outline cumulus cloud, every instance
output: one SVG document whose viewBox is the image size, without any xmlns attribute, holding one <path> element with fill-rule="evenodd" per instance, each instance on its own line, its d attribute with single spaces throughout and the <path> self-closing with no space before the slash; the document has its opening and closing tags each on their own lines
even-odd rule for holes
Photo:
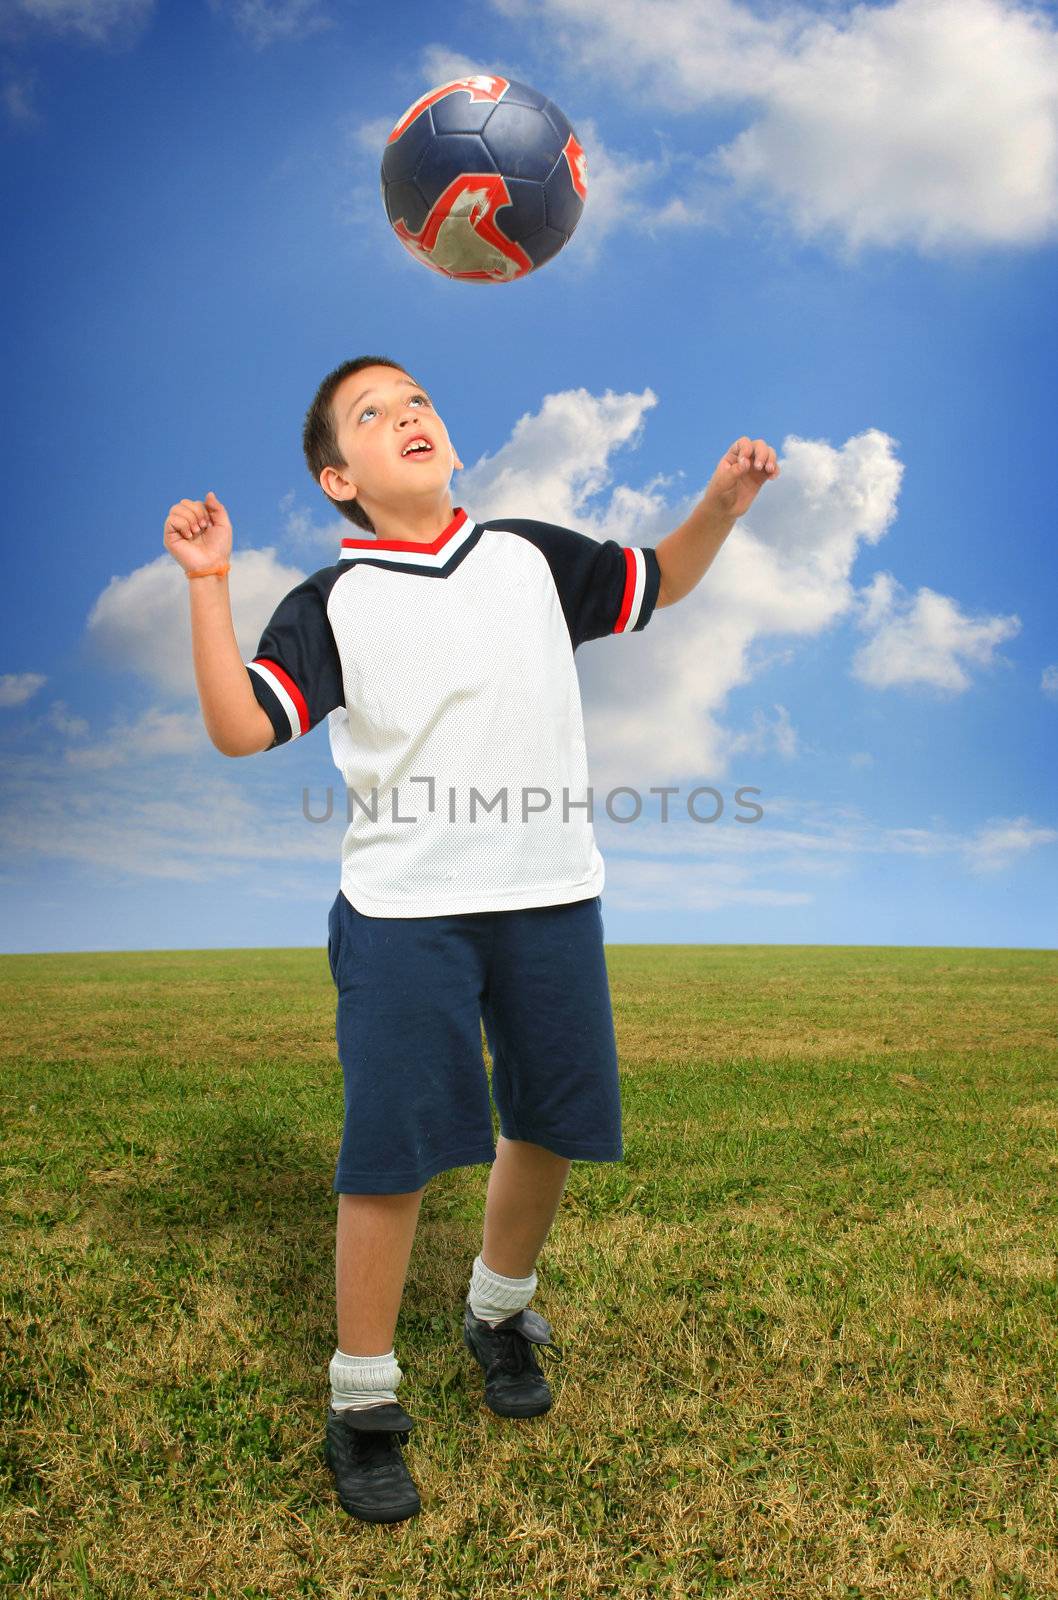
<svg viewBox="0 0 1058 1600">
<path fill-rule="evenodd" d="M 91 729 L 87 719 L 71 714 L 63 700 L 56 700 L 49 708 L 47 718 L 49 725 L 68 737 L 77 738 L 87 737 Z"/>
<path fill-rule="evenodd" d="M 532 515 L 562 524 L 582 515 L 588 499 L 600 491 L 613 475 L 608 459 L 619 447 L 639 442 L 645 413 L 659 402 L 653 390 L 618 395 L 609 390 L 599 397 L 581 388 L 546 395 L 537 413 L 525 413 L 515 424 L 510 437 L 493 456 L 486 455 L 456 477 L 459 491 L 469 505 L 489 508 L 478 512 L 481 517 Z"/>
<path fill-rule="evenodd" d="M 755 706 L 752 716 L 752 725 L 748 730 L 730 733 L 728 748 L 732 754 L 749 752 L 758 753 L 773 750 L 785 759 L 793 759 L 803 750 L 802 740 L 793 726 L 788 709 L 779 703 L 774 706 L 775 717 L 770 719 L 763 708 Z"/>
<path fill-rule="evenodd" d="M 1042 692 L 1049 697 L 1058 698 L 1058 664 L 1050 664 L 1044 668 L 1041 677 L 1040 687 Z"/>
<path fill-rule="evenodd" d="M 771 653 L 786 660 L 802 640 L 821 637 L 847 620 L 870 636 L 852 664 L 858 680 L 870 688 L 942 686 L 950 692 L 966 691 L 972 668 L 991 664 L 997 644 L 1018 629 L 1016 617 L 968 617 L 955 599 L 922 588 L 910 597 L 884 572 L 858 591 L 852 577 L 860 553 L 877 546 L 895 518 L 903 469 L 893 437 L 873 427 L 838 444 L 788 434 L 777 452 L 783 469 L 734 528 L 698 587 L 676 606 L 660 609 L 642 632 L 593 641 L 577 652 L 596 805 L 614 786 L 632 786 L 644 796 L 655 786 L 714 783 L 731 799 L 739 757 L 770 750 L 789 761 L 811 749 L 784 703 L 758 708 L 747 728 L 730 725 L 731 691 L 754 680 Z M 618 543 L 655 546 L 696 506 L 713 472 L 709 462 L 693 487 L 658 474 L 641 486 L 614 478 L 619 452 L 635 450 L 660 399 L 653 390 L 597 394 L 583 388 L 546 394 L 535 411 L 523 413 L 495 453 L 482 456 L 453 480 L 453 500 L 481 520 L 512 516 L 533 517 Z M 187 699 L 189 714 L 152 710 L 115 725 L 95 743 L 65 759 L 82 774 L 134 769 L 133 755 L 179 756 L 179 772 L 207 745 L 196 706 L 185 579 L 167 554 L 107 586 L 92 609 L 88 630 L 94 650 L 109 666 L 134 671 L 167 696 Z M 250 660 L 274 606 L 304 575 L 269 549 L 236 553 L 231 584 L 241 654 Z M 989 870 L 1050 839 L 1021 817 L 964 840 L 919 829 L 888 830 L 877 846 L 897 854 L 959 850 L 973 870 Z M 709 829 L 687 822 L 636 835 L 635 850 L 674 859 L 708 848 L 711 860 L 734 848 L 741 863 L 763 845 L 763 829 Z M 834 828 L 813 848 L 810 833 L 781 827 L 781 809 L 769 801 L 768 851 L 785 840 L 785 852 L 767 859 L 785 870 L 797 859 L 815 861 L 814 873 L 840 871 L 841 850 L 863 844 L 863 830 Z M 631 835 L 603 815 L 598 835 L 619 850 L 631 847 Z M 728 881 L 728 893 L 779 898 L 759 879 Z M 855 765 L 871 759 L 862 750 L 850 756 Z M 718 441 L 717 461 L 730 441 Z"/>
<path fill-rule="evenodd" d="M 155 16 L 156 0 L 2 0 L 0 7 L 0 39 L 19 43 L 35 32 L 46 30 L 55 35 L 76 35 L 88 43 L 102 45 L 135 43 Z M 224 20 L 256 50 L 287 40 L 299 41 L 311 35 L 337 27 L 339 22 L 329 11 L 325 0 L 209 0 L 210 11 Z"/>
<path fill-rule="evenodd" d="M 1034 824 L 1028 817 L 996 818 L 972 829 L 888 827 L 863 816 L 856 807 L 826 804 L 778 794 L 763 800 L 766 823 L 728 824 L 737 808 L 734 792 L 719 790 L 726 806 L 715 823 L 696 822 L 687 816 L 685 794 L 672 800 L 667 823 L 615 823 L 603 815 L 596 818 L 595 831 L 608 866 L 606 905 L 624 911 L 710 911 L 737 905 L 785 908 L 814 902 L 817 884 L 851 878 L 869 858 L 890 861 L 895 872 L 905 857 L 927 860 L 976 875 L 997 874 L 1058 841 L 1058 830 Z M 706 798 L 696 803 L 707 811 Z"/>
<path fill-rule="evenodd" d="M 267 768 L 258 773 L 259 783 L 245 783 L 233 762 L 224 762 L 214 751 L 210 761 L 195 761 L 190 738 L 186 758 L 163 765 L 156 759 L 91 763 L 57 784 L 55 762 L 49 750 L 6 757 L 5 780 L 0 796 L 0 853 L 9 861 L 58 861 L 103 874 L 108 884 L 140 880 L 179 880 L 206 884 L 239 880 L 239 893 L 271 898 L 318 892 L 318 869 L 333 868 L 340 845 L 342 817 L 320 826 L 305 820 L 291 786 L 263 782 Z"/>
<path fill-rule="evenodd" d="M 923 586 L 910 596 L 889 573 L 880 571 L 860 593 L 861 609 L 859 624 L 871 633 L 871 639 L 853 656 L 852 673 L 860 681 L 874 688 L 930 686 L 943 691 L 963 692 L 972 682 L 966 665 L 992 666 L 998 644 L 1020 632 L 1020 620 L 1016 615 L 969 617 L 954 599 Z"/>
<path fill-rule="evenodd" d="M 320 872 L 332 871 L 345 825 L 341 806 L 320 824 L 307 821 L 298 795 L 268 762 L 255 761 L 251 782 L 241 763 L 199 759 L 190 730 L 182 760 L 102 760 L 75 767 L 71 781 L 56 784 L 56 755 L 47 749 L 5 755 L 5 783 L 0 794 L 0 850 L 8 860 L 61 862 L 101 874 L 108 883 L 173 880 L 237 885 L 239 894 L 283 899 L 319 893 Z M 685 792 L 672 800 L 668 824 L 614 823 L 597 807 L 595 829 L 608 866 L 606 904 L 624 910 L 708 911 L 734 905 L 786 908 L 812 903 L 823 880 L 839 881 L 856 872 L 862 857 L 931 858 L 979 873 L 997 873 L 1058 841 L 1057 830 L 1036 825 L 1027 817 L 993 818 L 977 829 L 892 828 L 876 824 L 851 807 L 777 794 L 764 800 L 767 825 L 732 820 L 750 815 L 750 800 L 737 801 L 734 786 L 719 786 L 723 806 L 716 826 L 687 817 Z M 153 727 L 164 744 L 165 719 L 144 717 L 137 725 L 142 733 Z M 704 795 L 697 804 L 702 817 L 717 809 Z M 319 794 L 313 790 L 311 811 L 324 816 Z M 178 729 L 166 752 L 175 755 L 181 740 Z"/>
<path fill-rule="evenodd" d="M 989 665 L 997 643 L 1018 631 L 1018 619 L 996 616 L 969 619 L 953 598 L 922 590 L 905 605 L 877 579 L 861 593 L 852 580 L 859 553 L 878 544 L 895 519 L 903 470 L 895 438 L 873 427 L 839 445 L 787 435 L 778 453 L 783 475 L 764 487 L 746 517 L 740 519 L 698 587 L 675 608 L 662 608 L 642 633 L 588 644 L 578 654 L 593 778 L 599 788 L 672 782 L 691 771 L 724 776 L 738 755 L 772 749 L 787 760 L 804 751 L 804 741 L 784 706 L 770 719 L 759 709 L 749 730 L 729 727 L 724 714 L 733 690 L 754 680 L 775 641 L 819 637 L 849 617 L 873 635 L 855 658 L 853 674 L 871 688 L 942 685 L 952 692 L 970 687 L 969 667 Z M 529 515 L 626 544 L 654 545 L 683 521 L 707 487 L 708 476 L 688 494 L 670 493 L 671 480 L 658 476 L 641 488 L 613 482 L 615 453 L 638 444 L 658 396 L 649 388 L 639 393 L 593 395 L 584 388 L 546 396 L 538 412 L 521 416 L 504 447 L 460 475 L 459 500 L 481 516 Z"/>
<path fill-rule="evenodd" d="M 13 707 L 23 704 L 32 697 L 47 680 L 46 675 L 35 673 L 12 674 L 0 674 L 0 708 Z"/>
<path fill-rule="evenodd" d="M 92 745 L 66 749 L 65 764 L 80 771 L 97 770 L 163 757 L 202 754 L 214 748 L 207 735 L 201 715 L 149 707 L 136 718 L 129 720 L 120 718 L 114 722 L 103 739 Z"/>
<path fill-rule="evenodd" d="M 426 46 L 421 50 L 419 72 L 422 82 L 422 89 L 418 92 L 425 92 L 464 77 L 496 73 L 500 70 L 495 63 L 485 62 L 454 50 L 445 44 L 435 43 Z M 519 81 L 525 81 L 523 72 L 513 60 L 505 57 L 503 75 Z"/>
<path fill-rule="evenodd" d="M 22 42 L 32 31 L 45 30 L 57 36 L 72 34 L 91 44 L 129 43 L 138 38 L 152 18 L 155 10 L 155 0 L 6 0 L 0 8 L 0 39 Z"/>
<path fill-rule="evenodd" d="M 1017 617 L 966 617 L 956 600 L 923 588 L 907 599 L 889 574 L 879 574 L 860 592 L 852 581 L 858 555 L 881 540 L 895 517 L 903 469 L 892 436 L 872 427 L 838 445 L 788 434 L 781 444 L 781 478 L 764 486 L 748 514 L 739 521 L 701 582 L 676 608 L 661 608 L 642 632 L 590 644 L 577 653 L 589 734 L 600 733 L 592 764 L 601 781 L 633 782 L 650 770 L 658 783 L 690 770 L 725 774 L 737 754 L 771 748 L 791 760 L 805 744 L 785 706 L 758 713 L 749 729 L 728 727 L 724 714 L 731 692 L 757 677 L 771 647 L 822 635 L 848 617 L 871 636 L 854 658 L 853 674 L 872 689 L 934 685 L 961 692 L 970 686 L 970 667 L 990 665 L 997 644 L 1018 630 Z M 533 517 L 624 544 L 654 546 L 684 520 L 706 489 L 713 465 L 691 490 L 660 474 L 640 486 L 614 480 L 617 453 L 637 448 L 659 396 L 653 391 L 596 394 L 580 388 L 547 394 L 536 411 L 523 413 L 502 445 L 453 477 L 453 500 L 481 520 L 510 516 Z M 125 577 L 114 577 L 91 609 L 88 631 L 91 647 L 109 666 L 134 671 L 170 697 L 195 697 L 186 580 L 167 553 Z M 270 549 L 235 553 L 231 582 L 236 634 L 244 661 L 252 658 L 267 620 L 281 598 L 305 576 Z M 283 502 L 300 544 L 324 543 L 306 516 Z M 119 731 L 102 747 L 112 754 L 137 738 L 136 728 Z M 330 560 L 346 524 L 326 533 Z"/>
<path fill-rule="evenodd" d="M 756 675 L 756 648 L 781 636 L 817 636 L 856 607 L 851 571 L 859 550 L 880 540 L 894 518 L 902 470 L 892 437 L 872 428 L 837 447 L 788 435 L 779 454 L 783 476 L 764 488 L 747 516 L 740 520 L 699 586 L 675 608 L 662 608 L 641 633 L 586 645 L 578 654 L 594 773 L 601 784 L 667 782 L 690 769 L 724 775 L 736 753 L 770 745 L 789 757 L 799 740 L 785 708 L 771 724 L 760 718 L 748 734 L 726 728 L 721 718 L 731 691 Z M 538 412 L 520 417 L 507 443 L 492 457 L 484 457 L 461 477 L 459 498 L 473 514 L 533 516 L 625 544 L 654 545 L 683 521 L 705 491 L 712 469 L 690 493 L 669 495 L 670 480 L 657 476 L 641 488 L 613 482 L 613 454 L 640 442 L 647 413 L 659 402 L 650 388 L 638 393 L 593 395 L 584 388 L 546 396 Z"/>
<path fill-rule="evenodd" d="M 96 660 L 114 670 L 132 671 L 168 696 L 185 697 L 197 695 L 194 675 L 187 579 L 167 552 L 125 576 L 114 576 L 92 606 L 87 623 L 87 647 Z M 279 601 L 308 574 L 279 560 L 273 547 L 234 551 L 229 578 L 235 637 L 244 660 L 253 659 L 262 632 Z"/>
<path fill-rule="evenodd" d="M 963 849 L 966 860 L 971 869 L 977 873 L 994 873 L 1005 869 L 1035 848 L 1054 843 L 1058 838 L 1058 830 L 1034 825 L 1026 815 L 1008 820 L 993 820 L 982 826 L 965 842 Z"/>
<path fill-rule="evenodd" d="M 257 50 L 278 42 L 302 39 L 337 26 L 336 19 L 329 14 L 323 0 L 209 0 L 211 10 L 229 20 L 240 34 Z"/>
<path fill-rule="evenodd" d="M 10 121 L 15 124 L 31 124 L 40 120 L 32 99 L 35 86 L 35 74 L 26 74 L 19 79 L 9 75 L 0 90 L 0 102 Z"/>
<path fill-rule="evenodd" d="M 637 157 L 606 144 L 593 117 L 579 118 L 576 130 L 587 156 L 588 197 L 576 231 L 577 250 L 568 253 L 568 265 L 580 272 L 595 269 L 606 240 L 620 231 L 654 238 L 669 229 L 709 225 L 718 230 L 727 229 L 729 208 L 721 193 L 702 184 L 701 175 L 708 163 L 701 158 L 664 147 L 657 157 Z"/>
<path fill-rule="evenodd" d="M 282 496 L 279 502 L 282 542 L 291 554 L 304 555 L 311 569 L 332 561 L 340 548 L 342 537 L 360 537 L 363 531 L 332 510 L 322 491 L 316 486 L 313 502 L 329 512 L 328 520 L 321 525 L 313 521 L 312 513 L 297 504 L 297 491 L 291 490 Z"/>
<path fill-rule="evenodd" d="M 1033 245 L 1053 238 L 1058 228 L 1058 28 L 1045 11 L 1009 0 L 898 0 L 890 6 L 858 4 L 839 17 L 793 3 L 764 15 L 728 0 L 552 0 L 492 0 L 496 10 L 548 34 L 550 49 L 647 105 L 683 115 L 747 105 L 749 124 L 730 142 L 712 151 L 687 204 L 703 222 L 716 217 L 715 194 L 749 198 L 804 237 L 832 240 L 847 258 L 868 246 L 911 246 L 926 253 L 980 246 Z"/>
</svg>

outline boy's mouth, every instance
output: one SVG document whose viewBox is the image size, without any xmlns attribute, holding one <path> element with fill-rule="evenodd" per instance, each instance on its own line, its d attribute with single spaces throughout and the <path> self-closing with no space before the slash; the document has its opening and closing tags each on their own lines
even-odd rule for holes
<svg viewBox="0 0 1058 1600">
<path fill-rule="evenodd" d="M 401 454 L 402 459 L 409 460 L 419 460 L 433 455 L 433 444 L 424 436 L 419 435 L 411 438 L 402 449 Z"/>
</svg>

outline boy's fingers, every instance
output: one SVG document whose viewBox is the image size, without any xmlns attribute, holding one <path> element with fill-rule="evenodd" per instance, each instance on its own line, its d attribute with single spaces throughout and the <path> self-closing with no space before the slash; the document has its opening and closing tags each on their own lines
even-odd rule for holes
<svg viewBox="0 0 1058 1600">
<path fill-rule="evenodd" d="M 166 531 L 176 538 L 189 538 L 194 536 L 199 519 L 198 513 L 194 509 L 194 503 L 186 500 L 172 508 L 166 522 Z"/>
</svg>

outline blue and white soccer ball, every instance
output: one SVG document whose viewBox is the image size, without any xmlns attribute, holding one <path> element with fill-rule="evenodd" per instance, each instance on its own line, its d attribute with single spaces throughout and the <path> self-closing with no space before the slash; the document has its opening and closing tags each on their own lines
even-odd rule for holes
<svg viewBox="0 0 1058 1600">
<path fill-rule="evenodd" d="M 582 214 L 587 191 L 585 154 L 569 122 L 556 105 L 531 87 L 503 77 L 481 74 L 450 81 L 420 98 L 402 116 L 388 137 L 381 168 L 382 196 L 389 221 L 401 242 L 419 261 L 447 277 L 470 282 L 507 282 L 524 277 L 554 257 L 570 239 Z"/>
</svg>

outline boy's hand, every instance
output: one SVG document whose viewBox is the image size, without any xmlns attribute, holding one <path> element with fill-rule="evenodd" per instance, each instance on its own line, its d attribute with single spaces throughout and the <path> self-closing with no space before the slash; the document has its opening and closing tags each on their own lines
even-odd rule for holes
<svg viewBox="0 0 1058 1600">
<path fill-rule="evenodd" d="M 743 436 L 732 445 L 719 464 L 703 498 L 709 498 L 723 516 L 736 519 L 744 514 L 752 503 L 764 482 L 777 478 L 780 474 L 775 450 L 760 439 L 753 441 Z"/>
<path fill-rule="evenodd" d="M 191 573 L 208 569 L 230 559 L 233 539 L 232 526 L 225 508 L 213 492 L 209 490 L 204 501 L 184 499 L 171 507 L 164 526 L 163 543 L 185 571 Z"/>
</svg>

